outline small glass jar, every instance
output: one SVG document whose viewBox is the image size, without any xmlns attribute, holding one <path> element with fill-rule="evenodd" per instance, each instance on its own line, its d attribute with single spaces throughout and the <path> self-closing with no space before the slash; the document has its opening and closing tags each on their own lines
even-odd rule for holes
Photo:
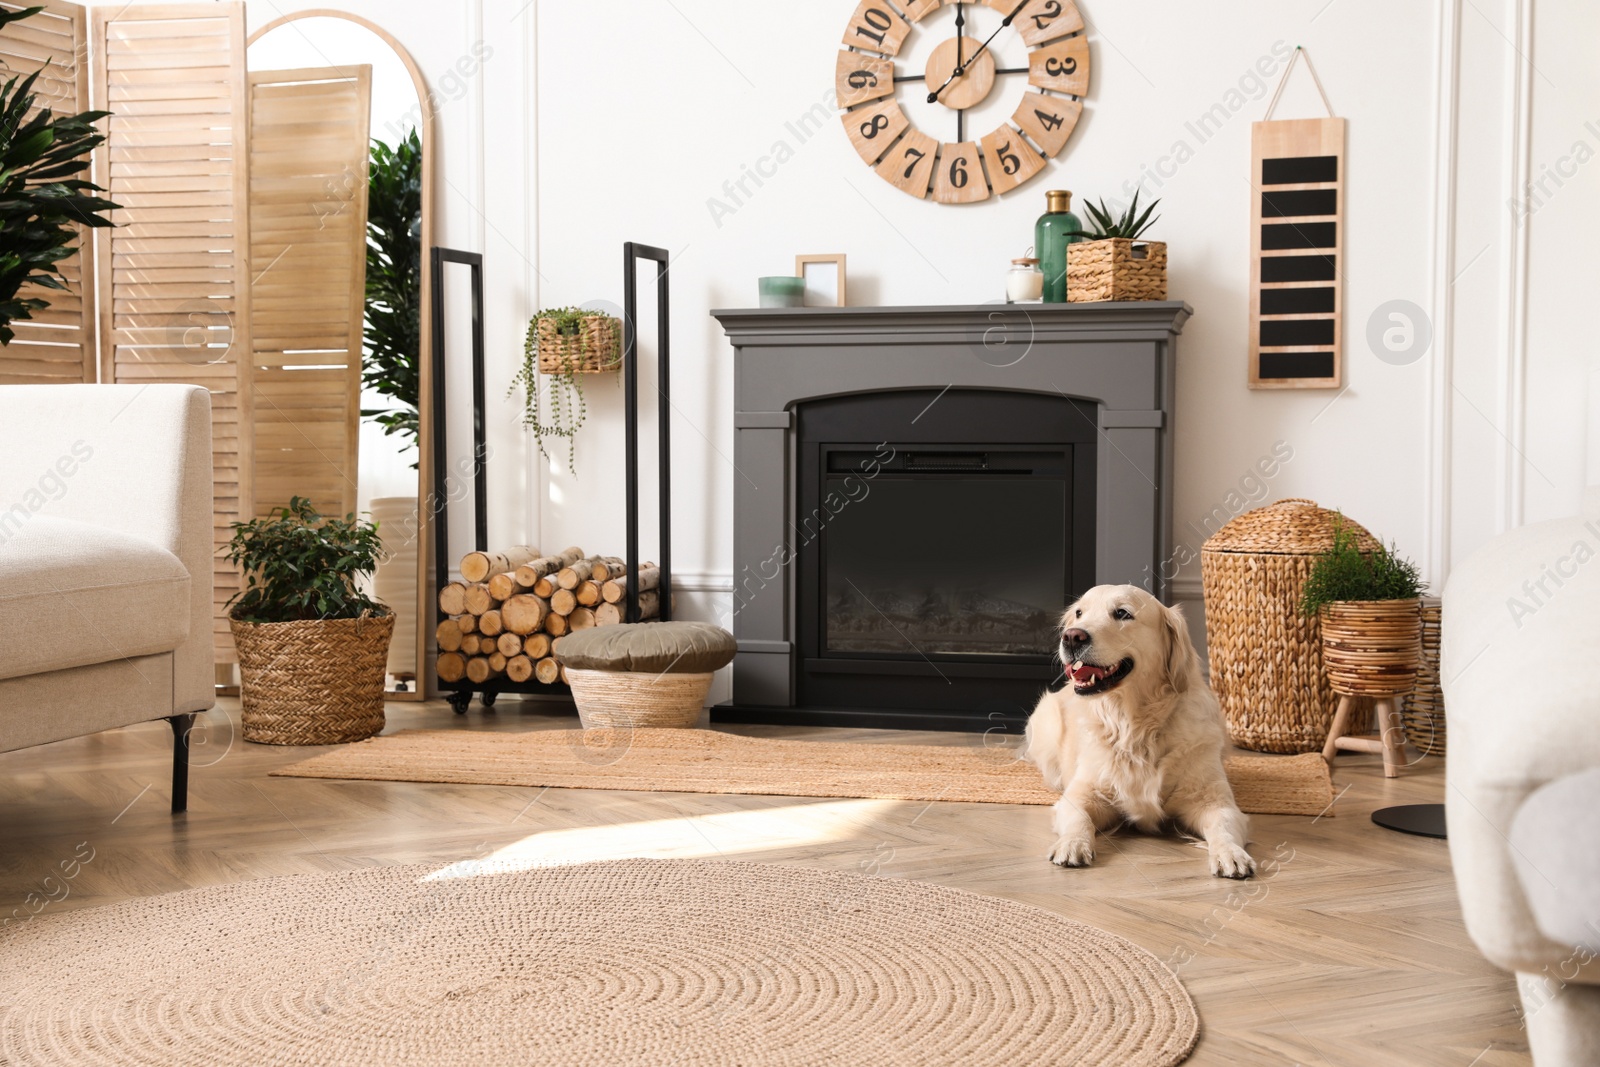
<svg viewBox="0 0 1600 1067">
<path fill-rule="evenodd" d="M 1011 260 L 1012 265 L 1006 276 L 1006 303 L 1041 303 L 1043 295 L 1044 277 L 1040 269 L 1039 259 L 1031 257 L 1024 257 Z"/>
</svg>

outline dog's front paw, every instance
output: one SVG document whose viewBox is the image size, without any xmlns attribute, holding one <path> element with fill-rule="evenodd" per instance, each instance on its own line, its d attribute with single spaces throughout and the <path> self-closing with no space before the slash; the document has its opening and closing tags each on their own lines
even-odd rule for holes
<svg viewBox="0 0 1600 1067">
<path fill-rule="evenodd" d="M 1211 871 L 1215 876 L 1234 879 L 1247 879 L 1253 876 L 1256 870 L 1256 863 L 1244 848 L 1231 844 L 1214 845 L 1209 849 Z"/>
<path fill-rule="evenodd" d="M 1057 839 L 1049 854 L 1050 861 L 1058 866 L 1077 868 L 1090 866 L 1094 858 L 1092 839 L 1064 836 Z"/>
</svg>

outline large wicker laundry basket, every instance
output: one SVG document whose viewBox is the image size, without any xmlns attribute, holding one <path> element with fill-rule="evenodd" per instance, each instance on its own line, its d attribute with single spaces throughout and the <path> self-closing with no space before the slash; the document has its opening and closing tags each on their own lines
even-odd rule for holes
<svg viewBox="0 0 1600 1067">
<path fill-rule="evenodd" d="M 1353 526 L 1363 552 L 1380 546 L 1366 529 L 1306 499 L 1288 499 L 1239 515 L 1216 532 L 1201 548 L 1211 683 L 1220 700 L 1232 740 L 1242 748 L 1275 753 L 1302 753 L 1322 750 L 1339 699 L 1324 677 L 1320 621 L 1300 613 L 1303 588 L 1316 556 L 1331 548 L 1334 524 L 1341 520 Z M 1354 735 L 1370 730 L 1370 708 L 1363 701 L 1348 729 Z"/>
</svg>

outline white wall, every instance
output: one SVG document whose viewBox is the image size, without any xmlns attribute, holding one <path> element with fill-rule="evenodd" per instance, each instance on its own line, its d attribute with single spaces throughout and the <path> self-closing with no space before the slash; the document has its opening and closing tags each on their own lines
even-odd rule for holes
<svg viewBox="0 0 1600 1067">
<path fill-rule="evenodd" d="M 563 464 L 535 463 L 504 390 L 520 357 L 522 330 L 535 307 L 621 299 L 621 243 L 636 239 L 672 250 L 676 558 L 691 610 L 715 611 L 731 571 L 731 352 L 708 310 L 753 304 L 758 275 L 789 272 L 796 252 L 847 252 L 852 304 L 976 303 L 997 297 L 1007 260 L 1027 246 L 1047 188 L 1118 199 L 1143 174 L 1163 202 L 1155 236 L 1170 242 L 1171 293 L 1196 308 L 1180 345 L 1176 538 L 1199 543 L 1186 524 L 1248 503 L 1240 481 L 1281 440 L 1295 452 L 1264 492 L 1336 505 L 1419 560 L 1433 580 L 1500 527 L 1575 510 L 1584 483 L 1600 481 L 1585 440 L 1600 400 L 1589 395 L 1597 363 L 1582 314 L 1595 281 L 1600 95 L 1591 55 L 1600 9 L 1577 0 L 1434 0 L 1252 0 L 1230 4 L 1081 2 L 1092 29 L 1093 84 L 1083 123 L 1046 173 L 1009 197 L 963 208 L 916 201 L 890 188 L 858 161 L 835 118 L 803 141 L 790 126 L 826 99 L 850 0 L 799 5 L 708 0 L 628 0 L 601 18 L 582 0 L 463 0 L 343 3 L 387 27 L 411 49 L 440 96 L 441 242 L 486 254 L 494 539 L 619 549 L 622 535 L 621 391 L 612 381 L 594 383 L 574 479 Z M 1306 46 L 1337 112 L 1350 121 L 1346 290 L 1346 390 L 1252 393 L 1245 386 L 1249 123 L 1260 117 L 1286 47 Z M 1403 366 L 1380 361 L 1365 343 L 1369 316 L 1391 299 L 1412 300 L 1430 316 L 1435 341 L 1428 355 Z M 1564 173 L 1519 224 L 1512 216 L 1513 192 L 1546 166 Z M 1298 70 L 1276 117 L 1318 114 L 1314 89 Z M 726 187 L 770 155 L 786 156 L 771 175 L 734 202 Z M 1219 102 L 1232 117 L 1203 143 L 1186 124 Z M 248 1 L 253 25 L 318 2 Z M 645 550 L 653 553 L 653 503 L 647 486 Z M 1197 593 L 1198 564 L 1187 568 L 1180 590 Z M 1585 163 L 1561 162 L 1586 143 Z M 948 12 L 924 24 L 947 32 Z"/>
</svg>

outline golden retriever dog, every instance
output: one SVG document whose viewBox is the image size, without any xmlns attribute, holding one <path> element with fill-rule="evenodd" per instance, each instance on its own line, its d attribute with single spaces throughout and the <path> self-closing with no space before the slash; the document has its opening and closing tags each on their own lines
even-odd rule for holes
<svg viewBox="0 0 1600 1067">
<path fill-rule="evenodd" d="M 1256 865 L 1246 850 L 1247 822 L 1236 803 L 1222 763 L 1228 741 L 1218 701 L 1204 679 L 1182 614 L 1138 587 L 1104 585 L 1089 590 L 1063 614 L 1060 655 L 1070 682 L 1061 691 L 1044 695 L 1028 720 L 1023 756 L 1038 766 L 1048 786 L 1063 793 L 1053 809 L 1054 844 L 1048 858 L 1063 867 L 1085 867 L 1094 859 L 1094 835 L 1123 821 L 1150 833 L 1171 822 L 1205 840 L 1213 875 L 1249 879 Z"/>
</svg>

